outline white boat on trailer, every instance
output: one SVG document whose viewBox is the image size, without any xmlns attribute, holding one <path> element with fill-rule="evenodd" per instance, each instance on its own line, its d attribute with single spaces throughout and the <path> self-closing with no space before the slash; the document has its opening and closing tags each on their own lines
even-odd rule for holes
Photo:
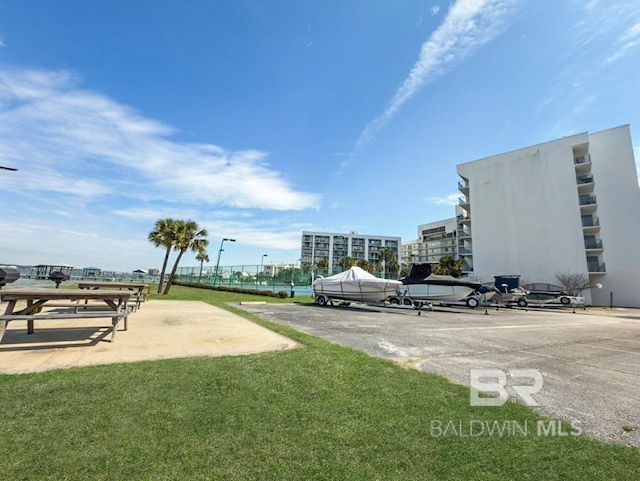
<svg viewBox="0 0 640 481">
<path fill-rule="evenodd" d="M 329 277 L 318 277 L 312 284 L 313 295 L 316 303 L 322 306 L 338 301 L 344 305 L 348 305 L 352 302 L 373 303 L 384 301 L 387 297 L 395 293 L 402 285 L 401 281 L 378 278 L 355 265 L 348 270 Z"/>
<path fill-rule="evenodd" d="M 474 295 L 481 285 L 481 283 L 462 280 L 448 275 L 438 275 L 432 274 L 422 280 L 407 282 L 406 278 L 404 283 L 398 291 L 398 296 L 389 299 L 390 302 L 396 304 L 410 304 L 417 305 L 420 303 L 435 303 L 446 304 L 461 303 L 471 307 L 477 307 L 480 303 L 480 295 Z"/>
</svg>

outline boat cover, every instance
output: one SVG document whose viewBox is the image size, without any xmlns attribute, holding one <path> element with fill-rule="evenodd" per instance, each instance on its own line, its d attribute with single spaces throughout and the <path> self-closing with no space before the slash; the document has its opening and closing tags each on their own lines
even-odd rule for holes
<svg viewBox="0 0 640 481">
<path fill-rule="evenodd" d="M 356 266 L 354 266 L 346 271 L 327 277 L 317 278 L 314 282 L 312 287 L 315 295 L 324 295 L 335 298 L 365 302 L 375 302 L 383 300 L 394 292 L 403 284 L 399 281 L 379 278 Z"/>
</svg>

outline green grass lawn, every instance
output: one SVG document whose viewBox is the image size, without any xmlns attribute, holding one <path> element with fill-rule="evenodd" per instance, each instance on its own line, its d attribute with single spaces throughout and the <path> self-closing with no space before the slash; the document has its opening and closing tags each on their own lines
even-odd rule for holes
<svg viewBox="0 0 640 481">
<path fill-rule="evenodd" d="M 101 366 L 21 375 L 0 375 L 0 480 L 372 480 L 511 479 L 560 480 L 639 479 L 640 450 L 598 442 L 584 436 L 536 437 L 535 424 L 539 417 L 522 405 L 508 404 L 500 408 L 471 408 L 467 389 L 450 383 L 441 377 L 399 367 L 390 361 L 376 358 L 239 312 L 239 314 L 303 343 L 305 348 L 250 356 L 186 359 Z M 471 437 L 435 436 L 431 429 L 433 420 L 461 422 L 468 427 L 470 420 L 528 425 L 528 434 Z M 270 302 L 311 301 L 307 298 L 284 300 L 175 287 L 169 296 L 153 298 L 201 300 L 237 311 L 225 303 L 243 300 L 266 300 Z"/>
</svg>

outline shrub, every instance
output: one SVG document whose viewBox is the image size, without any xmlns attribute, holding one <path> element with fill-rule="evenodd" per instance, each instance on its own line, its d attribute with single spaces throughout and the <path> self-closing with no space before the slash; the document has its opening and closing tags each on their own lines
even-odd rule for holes
<svg viewBox="0 0 640 481">
<path fill-rule="evenodd" d="M 194 282 L 188 282 L 176 281 L 172 284 L 188 287 L 204 289 L 214 290 L 244 294 L 248 294 L 269 297 L 286 298 L 289 294 L 285 291 L 281 291 L 277 293 L 271 290 L 250 289 L 222 286 L 214 286 L 202 284 Z"/>
</svg>

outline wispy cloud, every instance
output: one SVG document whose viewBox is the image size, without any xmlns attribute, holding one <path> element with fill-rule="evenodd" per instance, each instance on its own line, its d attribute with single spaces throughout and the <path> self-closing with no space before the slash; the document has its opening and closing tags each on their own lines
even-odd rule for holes
<svg viewBox="0 0 640 481">
<path fill-rule="evenodd" d="M 640 42 L 640 4 L 635 0 L 592 0 L 588 2 L 581 0 L 572 0 L 571 16 L 576 19 L 576 23 L 568 29 L 568 47 L 566 51 L 564 65 L 555 82 L 538 105 L 539 110 L 563 109 L 555 116 L 555 121 L 543 136 L 550 139 L 586 130 L 585 120 L 596 104 L 597 99 L 603 95 L 602 80 L 606 75 L 611 83 L 615 71 L 611 66 L 618 60 L 632 53 Z M 565 103 L 576 105 L 574 109 L 567 109 Z"/>
<path fill-rule="evenodd" d="M 457 0 L 450 8 L 443 22 L 423 45 L 418 59 L 406 79 L 397 91 L 384 112 L 369 123 L 360 135 L 355 146 L 356 150 L 368 142 L 391 120 L 398 110 L 424 86 L 446 71 L 465 59 L 480 47 L 488 43 L 502 32 L 519 0 Z"/>
<path fill-rule="evenodd" d="M 255 150 L 229 151 L 216 145 L 183 143 L 172 139 L 173 129 L 103 95 L 81 88 L 80 80 L 68 72 L 14 70 L 0 72 L 0 158 L 21 169 L 23 181 L 19 190 L 50 191 L 93 198 L 116 193 L 132 197 L 161 200 L 171 203 L 204 203 L 208 205 L 285 211 L 318 208 L 319 195 L 296 190 L 283 175 L 270 167 L 267 153 Z M 4 189 L 19 188 L 6 181 Z M 113 170 L 115 175 L 105 175 Z"/>
<path fill-rule="evenodd" d="M 606 65 L 624 56 L 636 45 L 640 31 L 640 4 L 635 0 L 609 0 L 605 2 L 596 0 L 585 3 L 581 0 L 574 0 L 573 3 L 578 20 L 571 29 L 573 50 L 567 53 L 571 59 L 577 52 L 582 56 L 590 56 L 593 63 L 599 55 L 601 63 Z"/>
<path fill-rule="evenodd" d="M 299 230 L 283 223 L 296 211 L 319 208 L 321 197 L 317 194 L 298 190 L 279 172 L 270 165 L 267 152 L 252 149 L 232 151 L 214 144 L 195 144 L 175 140 L 179 133 L 164 123 L 146 117 L 131 107 L 83 87 L 81 78 L 69 72 L 61 71 L 10 69 L 0 69 L 0 164 L 18 167 L 19 171 L 0 175 L 0 195 L 3 205 L 0 230 L 13 233 L 3 241 L 0 262 L 22 263 L 61 262 L 77 266 L 96 265 L 97 259 L 107 259 L 103 268 L 118 270 L 157 266 L 160 258 L 146 238 L 156 219 L 166 217 L 193 219 L 215 236 L 221 234 L 242 240 L 237 243 L 275 249 L 299 249 Z M 268 211 L 277 211 L 278 218 L 272 221 Z"/>
<path fill-rule="evenodd" d="M 427 201 L 433 204 L 437 205 L 454 206 L 459 204 L 460 193 L 455 193 L 442 197 L 430 197 L 426 198 Z"/>
<path fill-rule="evenodd" d="M 438 14 L 440 10 L 440 6 L 436 5 L 434 6 L 432 6 L 430 10 L 431 11 L 431 15 L 434 16 Z"/>
<path fill-rule="evenodd" d="M 611 63 L 625 56 L 635 47 L 640 44 L 640 21 L 629 28 L 619 39 L 617 43 L 617 47 L 615 51 L 605 59 L 605 63 Z"/>
</svg>

